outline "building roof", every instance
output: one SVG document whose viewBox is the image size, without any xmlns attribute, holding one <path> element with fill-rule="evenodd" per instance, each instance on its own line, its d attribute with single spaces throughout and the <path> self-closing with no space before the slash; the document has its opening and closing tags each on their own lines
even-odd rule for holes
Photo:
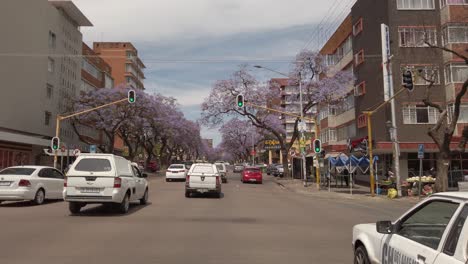
<svg viewBox="0 0 468 264">
<path fill-rule="evenodd" d="M 289 79 L 287 78 L 273 78 L 272 77 L 271 82 L 274 82 L 280 85 L 281 86 L 288 86 L 289 84 Z"/>
<path fill-rule="evenodd" d="M 68 16 L 78 24 L 78 26 L 88 26 L 90 27 L 94 25 L 88 20 L 88 19 L 81 11 L 72 1 L 58 0 L 49 0 L 49 3 L 54 6 L 58 9 L 62 9 Z"/>
</svg>

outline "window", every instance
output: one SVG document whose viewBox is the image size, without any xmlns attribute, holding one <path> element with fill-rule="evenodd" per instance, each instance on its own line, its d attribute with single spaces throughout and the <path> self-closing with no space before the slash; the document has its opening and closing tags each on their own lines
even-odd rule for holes
<svg viewBox="0 0 468 264">
<path fill-rule="evenodd" d="M 48 99 L 52 98 L 53 92 L 53 86 L 51 84 L 47 84 L 46 89 L 46 94 Z"/>
<path fill-rule="evenodd" d="M 459 117 L 457 123 L 468 123 L 468 104 L 461 104 L 460 106 L 460 110 Z M 453 104 L 449 106 L 448 107 L 448 117 L 451 123 L 454 111 L 454 106 Z"/>
<path fill-rule="evenodd" d="M 433 80 L 435 85 L 441 84 L 440 83 L 440 79 L 439 68 L 438 66 L 430 65 L 406 65 L 402 67 L 401 68 L 401 72 L 400 77 L 401 75 L 402 84 L 404 84 L 403 82 L 403 78 L 402 74 L 408 70 L 412 71 L 413 79 L 413 84 L 416 85 L 429 85 L 430 83 L 431 82 L 425 80 Z"/>
<path fill-rule="evenodd" d="M 349 138 L 356 136 L 356 125 L 354 122 L 350 124 L 336 129 L 337 130 L 336 135 L 337 133 L 337 141 L 347 140 Z"/>
<path fill-rule="evenodd" d="M 211 174 L 215 173 L 212 166 L 210 165 L 196 165 L 195 167 L 194 165 L 192 172 L 190 173 L 206 173 Z"/>
<path fill-rule="evenodd" d="M 55 62 L 52 58 L 48 58 L 48 71 L 52 73 L 53 71 L 54 73 L 55 66 Z"/>
<path fill-rule="evenodd" d="M 423 106 L 418 106 L 412 105 L 414 106 L 407 106 L 403 108 L 403 123 L 406 124 L 435 124 L 437 121 L 439 116 L 439 112 L 435 108 Z"/>
<path fill-rule="evenodd" d="M 445 26 L 442 30 L 444 44 L 457 43 L 468 43 L 468 24 L 450 24 L 452 25 Z"/>
<path fill-rule="evenodd" d="M 51 112 L 46 111 L 45 114 L 44 119 L 45 117 L 44 122 L 44 123 L 47 127 L 48 126 L 50 125 L 51 113 Z"/>
<path fill-rule="evenodd" d="M 397 234 L 436 250 L 443 234 L 447 226 L 453 215 L 459 206 L 459 204 L 445 201 L 433 201 L 423 205 L 415 212 L 401 222 Z"/>
<path fill-rule="evenodd" d="M 320 134 L 320 139 L 323 143 L 332 142 L 336 142 L 337 138 L 336 129 L 331 129 L 327 128 L 327 129 L 322 130 Z"/>
<path fill-rule="evenodd" d="M 446 244 L 445 244 L 443 252 L 449 256 L 453 256 L 455 252 L 459 238 L 461 234 L 465 222 L 468 216 L 468 205 L 465 205 L 462 211 L 457 218 L 450 231 L 446 240 Z"/>
<path fill-rule="evenodd" d="M 91 158 L 86 158 L 88 159 L 83 159 L 78 162 L 74 169 L 78 171 L 92 171 L 96 172 L 111 171 L 112 169 L 111 165 L 109 160 L 105 159 Z"/>
<path fill-rule="evenodd" d="M 24 175 L 22 176 L 32 175 L 32 173 L 37 169 L 31 168 L 7 168 L 1 171 L 0 170 L 0 175 Z"/>
<path fill-rule="evenodd" d="M 398 27 L 399 37 L 399 43 L 400 47 L 427 47 L 429 46 L 425 43 L 426 41 L 432 45 L 437 45 L 437 33 L 436 28 L 432 27 Z"/>
<path fill-rule="evenodd" d="M 361 17 L 353 26 L 353 35 L 355 36 L 359 34 L 361 31 L 362 33 L 363 27 L 363 22 Z"/>
<path fill-rule="evenodd" d="M 83 70 L 84 70 L 90 74 L 95 78 L 99 80 L 102 80 L 102 76 L 101 72 L 97 67 L 90 63 L 86 60 L 82 60 L 82 66 Z"/>
<path fill-rule="evenodd" d="M 364 50 L 361 50 L 357 53 L 356 53 L 354 58 L 355 66 L 357 66 L 363 63 L 364 61 Z"/>
<path fill-rule="evenodd" d="M 364 81 L 355 86 L 354 93 L 355 96 L 360 96 L 365 94 L 366 92 L 366 82 Z"/>
<path fill-rule="evenodd" d="M 359 114 L 358 121 L 358 128 L 368 127 L 367 126 L 367 115 L 363 114 L 361 114 L 360 116 Z"/>
<path fill-rule="evenodd" d="M 429 9 L 435 9 L 435 7 L 434 0 L 397 0 L 397 9 L 402 10 L 408 10 Z"/>
<path fill-rule="evenodd" d="M 445 79 L 446 83 L 464 83 L 468 78 L 468 65 L 460 64 L 449 64 L 445 66 Z"/>
<path fill-rule="evenodd" d="M 49 31 L 49 40 L 48 42 L 49 48 L 54 49 L 56 46 L 56 37 L 55 33 L 54 33 L 51 31 Z"/>
<path fill-rule="evenodd" d="M 442 8 L 443 7 L 447 5 L 468 5 L 468 0 L 440 0 L 440 4 Z"/>
</svg>

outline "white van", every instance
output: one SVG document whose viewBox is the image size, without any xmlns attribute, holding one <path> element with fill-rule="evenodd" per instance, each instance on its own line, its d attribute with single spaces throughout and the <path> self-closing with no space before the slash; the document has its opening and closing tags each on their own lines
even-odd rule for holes
<svg viewBox="0 0 468 264">
<path fill-rule="evenodd" d="M 130 202 L 139 200 L 141 204 L 146 204 L 148 199 L 148 183 L 146 180 L 147 175 L 141 173 L 136 163 L 134 164 L 122 157 L 111 154 L 81 154 L 71 166 L 67 173 L 64 185 L 63 196 L 65 201 L 69 202 L 69 209 L 72 214 L 79 213 L 80 209 L 88 204 L 93 204 L 97 203 L 104 204 L 113 204 L 120 213 L 127 213 L 128 211 Z"/>
<path fill-rule="evenodd" d="M 217 169 L 216 165 L 208 163 L 197 163 L 192 165 L 187 175 L 186 181 L 185 192 L 185 197 L 189 198 L 192 193 L 214 193 L 219 199 L 221 196 L 221 184 L 220 175 Z"/>
</svg>

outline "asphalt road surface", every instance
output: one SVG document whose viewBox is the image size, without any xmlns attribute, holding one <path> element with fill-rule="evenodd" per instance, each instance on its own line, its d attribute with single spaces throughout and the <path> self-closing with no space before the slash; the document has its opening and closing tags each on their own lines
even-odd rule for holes
<svg viewBox="0 0 468 264">
<path fill-rule="evenodd" d="M 140 263 L 214 263 L 218 264 L 237 263 L 275 263 L 288 264 L 311 263 L 336 264 L 352 263 L 351 237 L 352 225 L 359 223 L 393 219 L 411 206 L 397 202 L 392 203 L 344 201 L 309 197 L 287 191 L 276 185 L 270 176 L 266 176 L 262 185 L 241 183 L 238 174 L 230 174 L 228 183 L 222 185 L 223 195 L 221 199 L 205 197 L 184 198 L 184 182 L 166 182 L 160 177 L 151 179 L 150 202 L 147 206 L 133 205 L 128 215 L 116 215 L 97 205 L 84 207 L 82 215 L 70 216 L 66 202 L 50 202 L 41 206 L 33 206 L 25 202 L 0 204 L 0 263 L 8 264 L 25 263 L 58 263 L 62 264 L 91 263 L 135 264 Z"/>
</svg>

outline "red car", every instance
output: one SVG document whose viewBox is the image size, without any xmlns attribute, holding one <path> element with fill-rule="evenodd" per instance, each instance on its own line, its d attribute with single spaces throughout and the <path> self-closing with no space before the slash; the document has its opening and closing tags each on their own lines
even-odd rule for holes
<svg viewBox="0 0 468 264">
<path fill-rule="evenodd" d="M 260 168 L 254 167 L 245 167 L 242 173 L 241 180 L 244 183 L 250 182 L 257 183 L 262 183 L 262 173 Z"/>
</svg>

